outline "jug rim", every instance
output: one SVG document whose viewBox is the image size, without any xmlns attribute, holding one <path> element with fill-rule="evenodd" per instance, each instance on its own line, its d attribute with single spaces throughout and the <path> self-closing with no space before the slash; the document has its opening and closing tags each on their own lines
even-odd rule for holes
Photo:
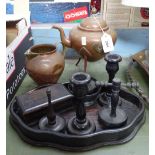
<svg viewBox="0 0 155 155">
<path fill-rule="evenodd" d="M 56 46 L 52 44 L 37 44 L 35 45 L 30 48 L 30 52 L 34 54 L 41 54 L 39 55 L 46 54 L 50 54 L 56 52 Z M 37 49 L 37 48 L 41 48 L 42 47 L 49 47 L 54 49 L 50 51 L 45 52 L 47 51 L 43 52 L 38 52 L 34 51 L 36 52 L 33 51 Z"/>
</svg>

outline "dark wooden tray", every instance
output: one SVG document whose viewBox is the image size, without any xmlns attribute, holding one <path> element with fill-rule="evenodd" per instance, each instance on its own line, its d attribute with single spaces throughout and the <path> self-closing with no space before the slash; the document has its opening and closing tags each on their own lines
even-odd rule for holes
<svg viewBox="0 0 155 155">
<path fill-rule="evenodd" d="M 149 56 L 145 56 L 149 54 L 145 54 L 145 50 L 144 50 L 142 51 L 141 51 L 132 56 L 132 59 L 138 63 L 147 74 L 148 76 L 149 74 L 149 63 L 148 60 L 149 62 L 148 57 Z"/>
<path fill-rule="evenodd" d="M 121 88 L 120 95 L 120 101 L 119 105 L 126 113 L 128 117 L 127 124 L 122 127 L 113 129 L 109 129 L 104 126 L 104 124 L 101 125 L 98 120 L 98 110 L 102 108 L 97 102 L 91 106 L 87 107 L 87 118 L 94 120 L 96 127 L 96 131 L 92 134 L 80 136 L 75 135 L 71 135 L 67 133 L 67 129 L 64 133 L 48 131 L 44 131 L 40 130 L 38 126 L 38 122 L 45 113 L 40 113 L 36 118 L 31 120 L 27 123 L 20 115 L 18 104 L 17 105 L 16 100 L 11 104 L 10 109 L 10 122 L 13 127 L 17 132 L 22 139 L 28 143 L 38 146 L 48 146 L 53 147 L 64 150 L 73 151 L 84 151 L 94 149 L 103 146 L 108 145 L 121 144 L 127 142 L 133 138 L 136 134 L 142 125 L 145 121 L 145 113 L 144 104 L 142 100 L 137 96 Z M 66 122 L 70 119 L 75 115 L 74 104 L 75 99 L 73 97 L 71 100 L 67 100 L 63 102 L 55 104 L 55 107 L 62 107 L 57 109 L 57 114 L 65 118 Z M 101 92 L 106 92 L 107 88 L 103 88 Z"/>
</svg>

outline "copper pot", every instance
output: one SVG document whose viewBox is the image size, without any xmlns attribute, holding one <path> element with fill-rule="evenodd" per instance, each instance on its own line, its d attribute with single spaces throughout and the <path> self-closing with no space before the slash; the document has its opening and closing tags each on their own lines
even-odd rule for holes
<svg viewBox="0 0 155 155">
<path fill-rule="evenodd" d="M 74 27 L 73 28 L 70 32 L 68 40 L 65 36 L 64 31 L 61 26 L 54 25 L 53 28 L 58 29 L 60 32 L 61 40 L 63 44 L 67 47 L 73 48 L 83 56 L 87 56 L 87 60 L 90 61 L 96 61 L 100 59 L 105 55 L 102 47 L 101 38 L 103 34 L 102 30 L 110 35 L 111 35 L 114 45 L 116 41 L 116 32 L 109 28 L 104 20 L 100 17 L 88 17 L 84 19 L 78 26 Z M 82 40 L 81 42 L 82 37 L 86 37 L 86 44 L 84 47 L 82 44 Z"/>
<path fill-rule="evenodd" d="M 62 73 L 64 69 L 65 64 L 64 57 L 64 50 L 63 48 L 63 52 L 57 52 L 57 49 L 55 45 L 47 44 L 42 44 L 33 46 L 25 53 L 26 57 L 26 68 L 29 75 L 36 83 L 40 85 L 45 84 L 52 83 L 52 84 L 57 82 Z"/>
</svg>

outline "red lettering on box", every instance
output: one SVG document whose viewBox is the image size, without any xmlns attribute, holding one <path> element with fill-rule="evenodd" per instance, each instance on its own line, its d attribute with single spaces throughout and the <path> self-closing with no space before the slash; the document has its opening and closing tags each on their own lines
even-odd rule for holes
<svg viewBox="0 0 155 155">
<path fill-rule="evenodd" d="M 64 22 L 68 22 L 76 20 L 81 19 L 88 17 L 88 12 L 87 7 L 81 7 L 79 8 L 73 9 L 66 12 L 64 12 Z"/>
</svg>

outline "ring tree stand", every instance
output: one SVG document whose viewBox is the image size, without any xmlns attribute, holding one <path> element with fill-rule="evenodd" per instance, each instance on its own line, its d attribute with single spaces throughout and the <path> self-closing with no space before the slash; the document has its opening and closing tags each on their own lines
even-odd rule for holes
<svg viewBox="0 0 155 155">
<path fill-rule="evenodd" d="M 144 103 L 139 97 L 121 88 L 122 84 L 120 80 L 115 78 L 110 82 L 106 83 L 102 81 L 93 80 L 93 89 L 95 84 L 97 95 L 91 98 L 90 90 L 92 90 L 90 83 L 93 78 L 87 73 L 80 72 L 72 75 L 70 82 L 63 84 L 57 84 L 44 86 L 17 97 L 12 103 L 10 107 L 10 123 L 19 135 L 25 142 L 38 146 L 48 146 L 70 151 L 84 151 L 107 145 L 122 144 L 132 139 L 136 134 L 144 122 L 145 118 Z M 96 98 L 103 93 L 107 93 L 111 88 L 111 106 L 100 105 Z M 85 103 L 87 99 L 97 100 L 94 103 L 86 106 Z"/>
<path fill-rule="evenodd" d="M 55 114 L 54 108 L 52 103 L 51 102 L 51 91 L 49 88 L 46 93 L 47 93 L 48 103 L 48 109 L 47 116 L 42 117 L 39 122 L 39 128 L 42 130 L 57 131 L 55 132 L 63 131 L 65 127 L 65 122 L 64 118 L 61 117 Z"/>
</svg>

